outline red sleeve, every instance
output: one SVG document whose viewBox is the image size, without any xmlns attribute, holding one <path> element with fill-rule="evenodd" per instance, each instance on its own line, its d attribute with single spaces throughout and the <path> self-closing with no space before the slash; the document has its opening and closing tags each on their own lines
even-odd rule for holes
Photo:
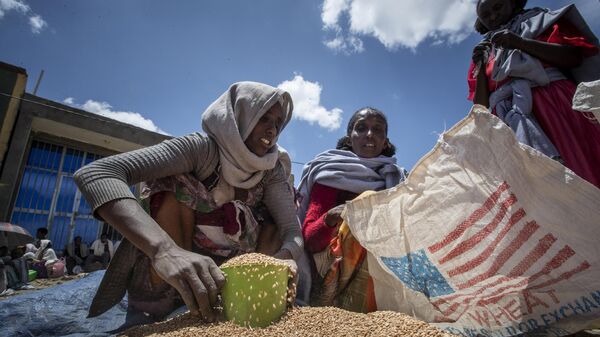
<svg viewBox="0 0 600 337">
<path fill-rule="evenodd" d="M 488 78 L 488 88 L 491 94 L 494 90 L 509 80 L 508 78 L 503 81 L 497 82 L 492 79 L 492 75 L 495 58 L 491 55 L 490 55 L 486 64 L 486 69 L 480 69 L 480 71 L 485 71 Z M 475 65 L 471 60 L 470 64 L 467 78 L 469 94 L 468 92 L 468 100 L 473 101 L 476 88 L 477 80 L 473 73 Z"/>
<path fill-rule="evenodd" d="M 336 206 L 338 190 L 334 188 L 315 183 L 310 194 L 310 201 L 302 230 L 306 249 L 311 253 L 315 253 L 324 250 L 328 245 L 336 232 L 336 229 L 327 226 L 324 220 L 328 211 L 332 208 Z"/>
<path fill-rule="evenodd" d="M 583 51 L 585 57 L 593 56 L 598 53 L 598 48 L 594 45 L 588 42 L 584 36 L 570 22 L 565 19 L 559 19 L 554 25 L 536 38 L 536 40 L 545 42 L 578 47 Z"/>
<path fill-rule="evenodd" d="M 467 79 L 468 85 L 468 99 L 469 101 L 473 101 L 476 87 L 477 80 L 476 79 L 473 75 L 474 67 L 475 69 L 475 64 L 471 61 L 469 66 Z"/>
</svg>

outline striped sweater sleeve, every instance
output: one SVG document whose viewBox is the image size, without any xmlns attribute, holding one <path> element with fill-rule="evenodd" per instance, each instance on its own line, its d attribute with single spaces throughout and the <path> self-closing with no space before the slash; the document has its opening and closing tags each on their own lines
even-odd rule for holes
<svg viewBox="0 0 600 337">
<path fill-rule="evenodd" d="M 214 145 L 207 136 L 196 133 L 185 136 L 170 139 L 153 146 L 100 159 L 85 166 L 75 172 L 74 177 L 76 183 L 83 195 L 90 204 L 96 216 L 96 209 L 110 201 L 125 198 L 136 199 L 128 187 L 133 184 L 167 176 L 196 171 L 210 158 L 214 157 L 216 149 Z"/>
<path fill-rule="evenodd" d="M 274 169 L 269 172 L 270 176 L 265 180 L 264 195 L 263 201 L 278 227 L 283 242 L 282 249 L 287 249 L 292 255 L 294 260 L 298 261 L 303 251 L 303 242 L 301 229 L 298 217 L 297 217 L 293 194 L 293 190 L 288 181 L 282 166 L 278 164 Z"/>
</svg>

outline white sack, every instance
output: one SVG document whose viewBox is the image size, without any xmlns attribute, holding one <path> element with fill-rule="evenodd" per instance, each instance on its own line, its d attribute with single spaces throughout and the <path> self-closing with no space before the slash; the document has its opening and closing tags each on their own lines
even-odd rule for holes
<svg viewBox="0 0 600 337">
<path fill-rule="evenodd" d="M 480 106 L 475 106 L 468 116 L 443 135 L 432 151 L 420 160 L 411 172 L 408 180 L 394 188 L 348 203 L 346 218 L 354 236 L 368 251 L 369 271 L 374 280 L 378 310 L 392 310 L 407 313 L 454 333 L 465 336 L 511 336 L 526 332 L 536 332 L 538 336 L 559 336 L 582 329 L 600 314 L 600 190 L 557 162 L 526 146 L 517 143 L 512 131 L 499 119 Z"/>
</svg>

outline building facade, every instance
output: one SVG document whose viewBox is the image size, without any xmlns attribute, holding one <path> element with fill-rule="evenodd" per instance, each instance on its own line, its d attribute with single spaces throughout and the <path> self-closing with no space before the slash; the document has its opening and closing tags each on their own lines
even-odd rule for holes
<svg viewBox="0 0 600 337">
<path fill-rule="evenodd" d="M 153 145 L 170 137 L 166 136 L 26 93 L 27 73 L 24 69 L 0 62 L 0 120 L 2 124 L 0 132 L 0 220 L 25 227 L 34 236 L 37 228 L 44 227 L 48 229 L 50 239 L 56 249 L 61 249 L 76 236 L 81 236 L 88 245 L 103 233 L 107 233 L 114 240 L 121 237 L 109 225 L 94 217 L 88 204 L 82 197 L 73 180 L 73 173 L 82 166 L 102 157 Z M 137 186 L 132 186 L 132 191 L 137 192 Z"/>
</svg>

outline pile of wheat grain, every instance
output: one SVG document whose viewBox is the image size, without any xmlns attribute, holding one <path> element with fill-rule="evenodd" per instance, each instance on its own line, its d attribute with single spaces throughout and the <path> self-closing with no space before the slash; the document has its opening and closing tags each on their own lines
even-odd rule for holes
<svg viewBox="0 0 600 337">
<path fill-rule="evenodd" d="M 275 265 L 285 267 L 289 266 L 282 260 L 266 255 L 258 253 L 249 253 L 247 254 L 243 254 L 230 259 L 221 265 L 221 267 L 228 267 L 250 265 Z"/>
<path fill-rule="evenodd" d="M 428 324 L 406 315 L 394 312 L 383 311 L 367 314 L 355 313 L 332 307 L 301 307 L 291 309 L 277 322 L 265 328 L 253 328 L 242 327 L 232 322 L 223 322 L 208 324 L 189 314 L 185 314 L 167 321 L 133 328 L 125 332 L 123 335 L 137 337 L 162 336 L 175 337 L 208 336 L 329 336 L 393 336 L 432 337 L 451 336 Z M 228 267 L 244 265 L 271 265 L 288 266 L 285 262 L 265 255 L 252 253 L 239 256 L 228 261 L 221 267 Z"/>
<path fill-rule="evenodd" d="M 452 336 L 426 323 L 400 313 L 385 311 L 376 312 L 368 314 L 355 313 L 332 307 L 301 307 L 292 309 L 279 321 L 266 328 L 260 329 L 253 329 L 241 327 L 231 322 L 227 322 L 208 324 L 203 323 L 196 317 L 186 314 L 167 321 L 133 328 L 125 332 L 124 336 L 141 337 L 159 336 L 178 337 L 205 336 L 334 336 L 377 336 L 446 337 Z"/>
</svg>

